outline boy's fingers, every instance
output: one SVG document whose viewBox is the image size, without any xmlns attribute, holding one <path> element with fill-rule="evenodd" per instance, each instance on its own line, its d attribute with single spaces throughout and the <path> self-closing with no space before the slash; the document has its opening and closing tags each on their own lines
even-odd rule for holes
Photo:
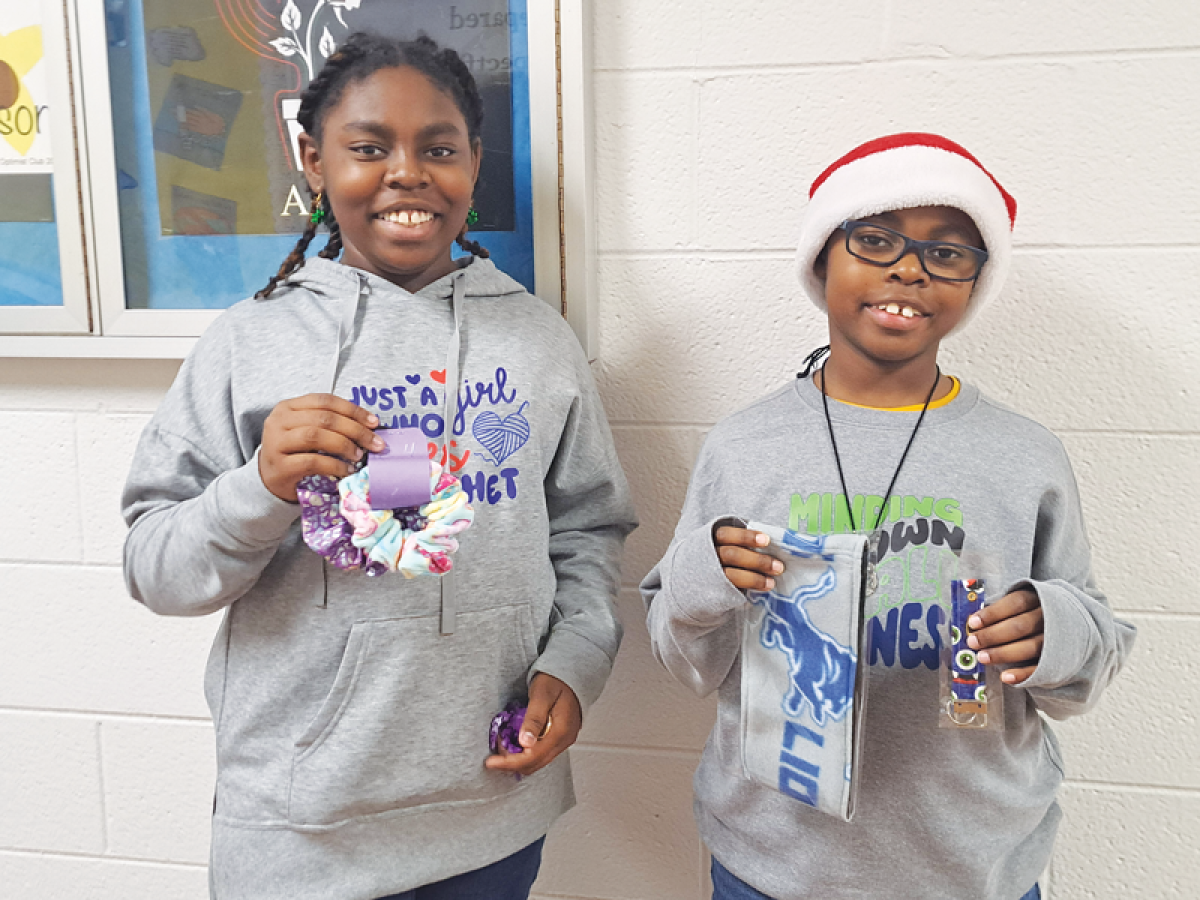
<svg viewBox="0 0 1200 900">
<path fill-rule="evenodd" d="M 717 547 L 717 555 L 723 566 L 768 574 L 778 575 L 784 571 L 784 566 L 781 562 L 770 555 L 730 545 L 722 545 Z"/>
<path fill-rule="evenodd" d="M 775 584 L 773 576 L 781 574 L 784 570 L 784 564 L 770 555 L 733 543 L 718 543 L 716 548 L 718 557 L 726 576 L 732 585 L 740 590 L 771 590 Z M 741 529 L 727 529 L 723 528 L 718 530 L 718 541 L 721 532 L 725 530 L 743 532 L 747 535 L 767 537 L 759 533 Z"/>
<path fill-rule="evenodd" d="M 967 645 L 973 649 L 982 649 L 1006 645 L 1042 634 L 1044 626 L 1043 611 L 1039 608 L 1003 619 L 990 626 L 975 630 L 968 636 Z"/>
<path fill-rule="evenodd" d="M 1040 609 L 1040 602 L 1035 591 L 1023 589 L 1009 593 L 990 604 L 971 616 L 968 624 L 972 629 L 979 630 L 993 624 L 1035 609 Z"/>
<path fill-rule="evenodd" d="M 737 568 L 724 568 L 723 572 L 732 585 L 739 590 L 762 591 L 768 591 L 774 588 L 775 580 L 769 576 Z"/>
<path fill-rule="evenodd" d="M 1033 674 L 1036 669 L 1036 665 L 1031 666 L 1007 669 L 1001 675 L 1002 681 L 1007 684 L 1016 685 L 1020 685 L 1029 679 Z"/>
<path fill-rule="evenodd" d="M 978 653 L 978 660 L 985 665 L 1017 665 L 1029 663 L 1036 664 L 1040 658 L 1044 643 L 1044 636 L 1039 634 L 1026 640 L 1022 640 L 982 650 Z"/>
<path fill-rule="evenodd" d="M 747 529 L 730 526 L 720 526 L 714 534 L 714 541 L 718 547 L 725 545 L 749 548 L 764 548 L 769 545 L 769 536 L 763 533 Z"/>
<path fill-rule="evenodd" d="M 771 590 L 774 586 L 774 576 L 784 572 L 784 564 L 768 554 L 758 551 L 770 544 L 769 535 L 752 530 L 723 525 L 715 531 L 714 538 L 715 548 L 724 573 L 732 585 L 740 590 Z"/>
</svg>

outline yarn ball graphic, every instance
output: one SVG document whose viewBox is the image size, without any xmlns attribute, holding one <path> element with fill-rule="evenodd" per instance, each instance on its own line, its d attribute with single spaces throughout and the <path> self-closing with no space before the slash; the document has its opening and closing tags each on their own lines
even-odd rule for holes
<svg viewBox="0 0 1200 900">
<path fill-rule="evenodd" d="M 479 414 L 473 422 L 472 431 L 473 435 L 491 455 L 493 463 L 501 464 L 527 442 L 531 433 L 529 422 L 522 414 L 529 402 L 525 402 L 517 411 L 502 419 L 493 411 L 485 411 Z"/>
</svg>

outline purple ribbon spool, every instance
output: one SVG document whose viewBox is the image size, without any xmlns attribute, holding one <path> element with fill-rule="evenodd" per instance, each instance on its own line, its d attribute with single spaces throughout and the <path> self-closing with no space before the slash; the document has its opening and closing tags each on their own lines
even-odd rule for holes
<svg viewBox="0 0 1200 900">
<path fill-rule="evenodd" d="M 369 499 L 372 510 L 390 510 L 424 505 L 432 500 L 431 487 L 432 470 L 429 458 L 426 438 L 419 428 L 378 429 L 376 433 L 388 446 L 382 453 L 371 454 L 368 461 Z"/>
</svg>

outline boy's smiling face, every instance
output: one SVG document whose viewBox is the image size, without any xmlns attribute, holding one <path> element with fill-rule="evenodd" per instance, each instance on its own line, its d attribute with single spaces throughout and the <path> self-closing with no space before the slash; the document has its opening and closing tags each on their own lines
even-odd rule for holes
<svg viewBox="0 0 1200 900">
<path fill-rule="evenodd" d="M 953 282 L 932 278 L 923 268 L 916 252 L 912 250 L 892 265 L 880 266 L 858 259 L 847 251 L 845 233 L 840 229 L 833 234 L 813 269 L 824 282 L 832 347 L 835 353 L 841 347 L 867 361 L 889 368 L 919 360 L 934 362 L 941 340 L 963 319 L 975 282 Z M 862 219 L 891 229 L 916 240 L 938 240 L 983 248 L 982 237 L 970 216 L 956 208 L 931 206 L 892 211 Z"/>
</svg>

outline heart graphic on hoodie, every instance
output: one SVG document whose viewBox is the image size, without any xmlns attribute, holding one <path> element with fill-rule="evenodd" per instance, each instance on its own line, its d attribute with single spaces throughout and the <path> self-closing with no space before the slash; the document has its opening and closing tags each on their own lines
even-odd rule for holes
<svg viewBox="0 0 1200 900">
<path fill-rule="evenodd" d="M 527 419 L 521 414 L 528 405 L 527 400 L 518 410 L 502 419 L 494 412 L 490 410 L 478 414 L 472 424 L 472 434 L 491 455 L 491 461 L 498 466 L 523 446 L 530 437 L 531 430 Z"/>
</svg>

